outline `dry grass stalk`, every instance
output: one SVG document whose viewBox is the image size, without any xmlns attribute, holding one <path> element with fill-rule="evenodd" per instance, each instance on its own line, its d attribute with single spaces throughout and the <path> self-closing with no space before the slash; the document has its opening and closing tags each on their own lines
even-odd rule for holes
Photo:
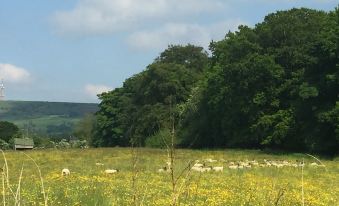
<svg viewBox="0 0 339 206">
<path fill-rule="evenodd" d="M 2 153 L 5 164 L 5 168 L 4 168 L 6 172 L 4 172 L 5 178 L 6 183 L 7 187 L 11 193 L 14 198 L 15 198 L 15 195 L 11 187 L 10 188 L 9 177 L 9 171 L 7 161 L 7 159 L 3 150 L 0 149 L 1 153 Z"/>
<path fill-rule="evenodd" d="M 280 200 L 283 196 L 285 191 L 285 189 L 280 189 L 277 196 L 276 200 L 274 204 L 276 206 L 278 206 Z"/>
<path fill-rule="evenodd" d="M 3 200 L 3 205 L 6 206 L 6 196 L 5 191 L 6 193 L 5 188 L 5 176 L 3 168 L 2 171 L 2 186 Z M 4 166 L 3 167 L 4 169 Z"/>
<path fill-rule="evenodd" d="M 21 171 L 20 173 L 19 180 L 16 193 L 15 200 L 15 205 L 20 206 L 21 194 L 20 195 L 21 183 L 22 177 L 24 165 L 22 165 Z"/>
<path fill-rule="evenodd" d="M 48 196 L 46 194 L 44 186 L 44 182 L 42 176 L 40 168 L 34 159 L 30 157 L 30 156 L 23 152 L 23 154 L 27 156 L 35 165 L 38 171 L 41 185 L 42 192 L 44 200 L 44 206 L 48 206 Z"/>
<path fill-rule="evenodd" d="M 138 161 L 137 156 L 137 152 L 135 146 L 134 148 L 134 144 L 132 144 L 132 170 L 133 174 L 132 175 L 132 190 L 133 192 L 132 197 L 133 205 L 138 206 L 138 200 L 139 192 L 137 188 L 137 180 L 138 176 L 137 163 Z"/>
<path fill-rule="evenodd" d="M 325 169 L 327 173 L 327 170 L 326 165 L 322 163 L 319 159 L 312 155 L 306 153 L 306 155 L 311 157 L 318 161 Z"/>
<path fill-rule="evenodd" d="M 301 184 L 302 188 L 302 206 L 304 206 L 304 159 L 303 157 L 302 165 L 301 170 L 302 168 L 302 186 Z"/>
</svg>

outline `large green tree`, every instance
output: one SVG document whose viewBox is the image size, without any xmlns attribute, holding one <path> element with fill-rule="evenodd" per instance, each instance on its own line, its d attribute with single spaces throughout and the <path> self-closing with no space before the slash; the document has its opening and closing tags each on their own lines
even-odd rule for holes
<svg viewBox="0 0 339 206">
<path fill-rule="evenodd" d="M 227 34 L 225 40 L 211 43 L 212 57 L 212 67 L 209 71 L 206 79 L 202 80 L 198 93 L 198 98 L 195 102 L 195 112 L 183 117 L 182 132 L 182 139 L 186 140 L 185 144 L 201 147 L 220 147 L 224 146 L 233 147 L 265 147 L 296 150 L 304 150 L 329 153 L 337 151 L 339 144 L 336 129 L 338 124 L 337 107 L 339 86 L 338 81 L 338 9 L 330 13 L 302 8 L 276 12 L 265 17 L 264 22 L 258 24 L 253 28 L 240 26 L 239 31 Z"/>
<path fill-rule="evenodd" d="M 20 133 L 19 128 L 14 124 L 10 122 L 6 121 L 0 121 L 0 139 L 1 139 L 7 142 L 14 137 Z"/>
<path fill-rule="evenodd" d="M 94 145 L 99 146 L 109 146 L 118 145 L 125 146 L 130 144 L 132 139 L 136 139 L 138 144 L 144 145 L 146 139 L 155 134 L 163 128 L 169 127 L 170 119 L 170 112 L 171 108 L 175 108 L 175 105 L 186 101 L 191 92 L 191 90 L 201 77 L 208 64 L 208 56 L 202 47 L 198 47 L 191 45 L 185 46 L 170 46 L 151 64 L 142 72 L 130 78 L 125 81 L 122 88 L 118 88 L 110 92 L 99 95 L 101 101 L 97 115 L 96 137 L 94 141 Z"/>
</svg>

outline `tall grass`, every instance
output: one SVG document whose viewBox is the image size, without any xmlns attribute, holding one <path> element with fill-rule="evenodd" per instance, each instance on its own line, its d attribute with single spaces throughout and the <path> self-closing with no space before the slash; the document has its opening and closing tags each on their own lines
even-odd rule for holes
<svg viewBox="0 0 339 206">
<path fill-rule="evenodd" d="M 173 169 L 173 179 L 170 172 L 161 174 L 157 172 L 165 160 L 168 161 L 171 155 L 164 150 L 140 148 L 117 148 L 57 150 L 29 151 L 24 154 L 19 152 L 2 152 L 3 158 L 0 162 L 3 166 L 2 171 L 2 193 L 0 201 L 4 206 L 47 205 L 59 206 L 70 205 L 90 206 L 95 205 L 107 206 L 113 205 L 250 205 L 335 205 L 339 200 L 339 160 L 319 160 L 321 165 L 326 165 L 327 172 L 323 172 L 325 167 L 309 167 L 314 158 L 302 155 L 269 155 L 258 151 L 226 150 L 203 151 L 199 150 L 185 150 L 174 148 Z M 208 158 L 232 161 L 251 159 L 261 160 L 268 159 L 295 161 L 300 160 L 304 162 L 304 167 L 298 168 L 254 168 L 246 170 L 226 170 L 222 173 L 197 173 L 191 170 L 192 160 L 198 159 L 202 160 Z M 117 168 L 122 171 L 113 175 L 104 175 L 103 170 L 107 168 Z M 63 177 L 59 174 L 62 168 L 68 168 L 72 171 L 70 177 Z M 98 167 L 94 164 L 99 161 L 106 165 Z M 173 180 L 175 186 L 173 191 Z"/>
</svg>

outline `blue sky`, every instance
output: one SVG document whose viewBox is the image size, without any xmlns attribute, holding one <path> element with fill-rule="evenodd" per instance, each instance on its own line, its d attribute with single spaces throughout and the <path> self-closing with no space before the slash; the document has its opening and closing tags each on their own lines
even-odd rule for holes
<svg viewBox="0 0 339 206">
<path fill-rule="evenodd" d="M 306 7 L 328 11 L 334 9 L 339 3 L 334 0 L 167 0 L 59 0 L 55 1 L 37 0 L 32 1 L 22 0 L 0 0 L 0 79 L 4 79 L 6 90 L 6 100 L 30 100 L 78 102 L 99 102 L 95 94 L 121 86 L 124 80 L 132 75 L 141 71 L 149 64 L 170 44 L 185 44 L 190 43 L 207 47 L 211 40 L 220 40 L 229 30 L 234 31 L 240 23 L 252 26 L 262 21 L 266 14 L 295 7 Z"/>
</svg>

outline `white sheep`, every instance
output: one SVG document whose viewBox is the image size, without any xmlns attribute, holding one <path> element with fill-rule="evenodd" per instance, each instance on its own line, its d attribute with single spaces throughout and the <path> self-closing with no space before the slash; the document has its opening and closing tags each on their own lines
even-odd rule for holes
<svg viewBox="0 0 339 206">
<path fill-rule="evenodd" d="M 166 168 L 168 167 L 164 167 L 159 169 L 158 170 L 159 173 L 166 172 L 170 172 L 170 169 Z"/>
<path fill-rule="evenodd" d="M 96 163 L 96 166 L 104 166 L 104 164 L 102 163 Z"/>
<path fill-rule="evenodd" d="M 65 168 L 63 170 L 62 168 L 62 173 L 60 173 L 64 176 L 66 176 L 70 175 L 70 170 Z"/>
<path fill-rule="evenodd" d="M 204 167 L 206 165 L 204 164 L 200 163 L 196 163 L 192 166 L 195 167 Z"/>
<path fill-rule="evenodd" d="M 315 162 L 314 162 L 309 165 L 311 166 L 317 166 L 319 165 Z"/>
<path fill-rule="evenodd" d="M 205 160 L 207 161 L 205 162 L 213 163 L 218 161 L 210 158 Z"/>
<path fill-rule="evenodd" d="M 199 172 L 208 172 L 212 170 L 212 168 L 210 167 L 197 167 L 193 166 L 191 169 L 191 170 Z"/>
<path fill-rule="evenodd" d="M 206 167 L 202 168 L 201 172 L 208 172 L 212 170 L 212 167 Z"/>
<path fill-rule="evenodd" d="M 229 165 L 228 168 L 231 169 L 238 169 L 238 165 Z"/>
<path fill-rule="evenodd" d="M 219 172 L 223 172 L 223 166 L 218 166 L 211 168 L 214 170 L 212 171 Z"/>
<path fill-rule="evenodd" d="M 120 170 L 116 169 L 107 169 L 103 172 L 106 174 L 113 174 L 118 172 Z"/>
<path fill-rule="evenodd" d="M 193 171 L 201 172 L 202 168 L 202 167 L 193 166 L 191 169 Z"/>
</svg>

